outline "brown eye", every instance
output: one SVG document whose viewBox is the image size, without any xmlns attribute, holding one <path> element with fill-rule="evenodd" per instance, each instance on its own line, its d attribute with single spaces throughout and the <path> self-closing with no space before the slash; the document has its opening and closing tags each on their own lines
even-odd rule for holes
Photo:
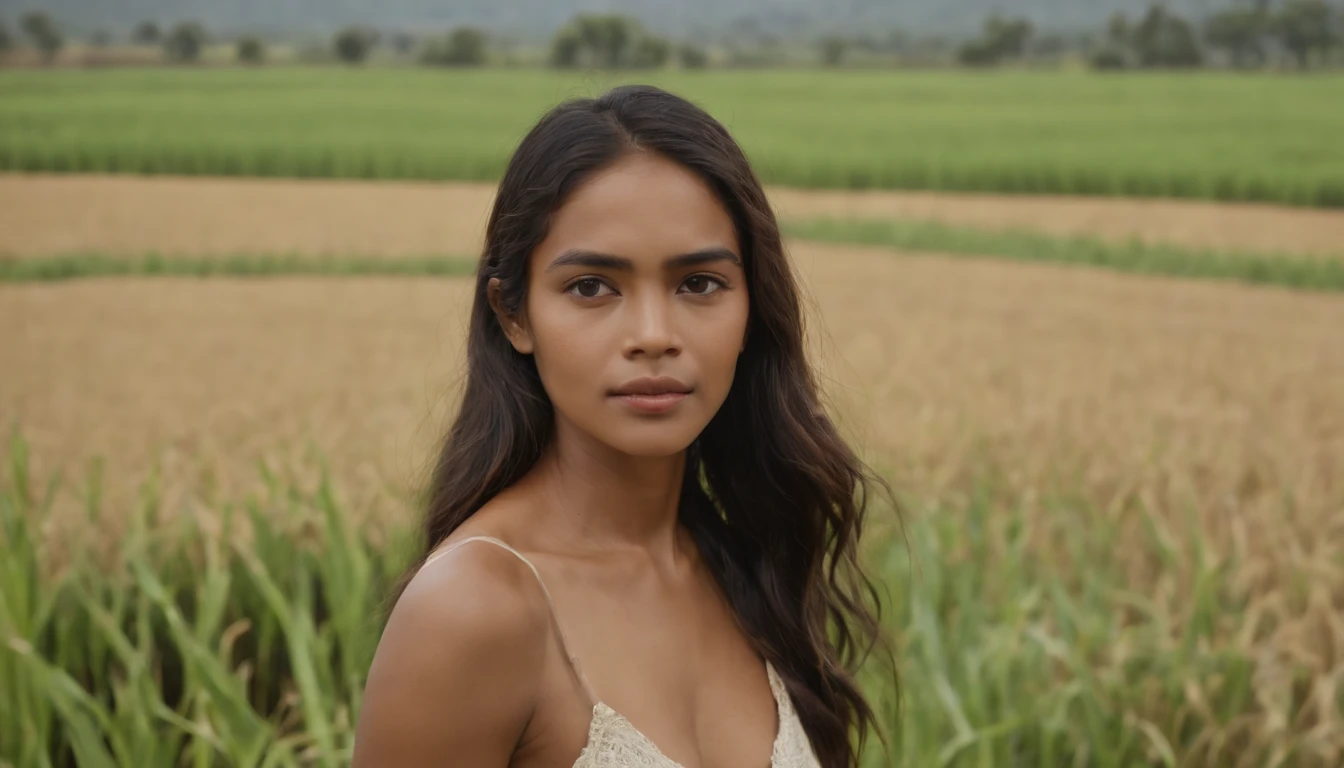
<svg viewBox="0 0 1344 768">
<path fill-rule="evenodd" d="M 603 291 L 608 288 L 602 281 L 596 278 L 583 278 L 570 285 L 567 292 L 582 298 L 596 298 L 604 295 Z"/>
<path fill-rule="evenodd" d="M 692 275 L 685 280 L 682 285 L 686 292 L 695 295 L 705 296 L 710 295 L 722 288 L 722 283 L 714 278 L 707 275 Z"/>
</svg>

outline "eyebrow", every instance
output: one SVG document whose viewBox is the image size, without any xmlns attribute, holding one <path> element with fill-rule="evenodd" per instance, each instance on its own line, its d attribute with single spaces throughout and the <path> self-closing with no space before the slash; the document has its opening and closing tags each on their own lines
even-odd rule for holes
<svg viewBox="0 0 1344 768">
<path fill-rule="evenodd" d="M 626 257 L 580 249 L 570 249 L 560 254 L 546 267 L 546 271 L 568 266 L 579 266 L 628 272 L 634 270 L 633 261 Z M 675 256 L 664 262 L 664 268 L 671 270 L 702 265 L 715 262 L 726 261 L 741 268 L 742 264 L 740 258 L 729 249 L 722 247 L 711 247 Z"/>
</svg>

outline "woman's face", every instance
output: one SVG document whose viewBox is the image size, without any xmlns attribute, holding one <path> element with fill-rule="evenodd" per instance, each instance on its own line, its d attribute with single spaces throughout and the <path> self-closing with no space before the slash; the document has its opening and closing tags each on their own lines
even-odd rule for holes
<svg viewBox="0 0 1344 768">
<path fill-rule="evenodd" d="M 533 357 L 563 432 L 570 427 L 620 452 L 636 456 L 667 456 L 682 451 L 698 436 L 726 399 L 745 338 L 749 301 L 741 252 L 731 217 L 705 183 L 684 167 L 651 153 L 631 153 L 582 184 L 553 217 L 548 235 L 531 256 L 524 317 L 504 324 L 516 349 Z"/>
</svg>

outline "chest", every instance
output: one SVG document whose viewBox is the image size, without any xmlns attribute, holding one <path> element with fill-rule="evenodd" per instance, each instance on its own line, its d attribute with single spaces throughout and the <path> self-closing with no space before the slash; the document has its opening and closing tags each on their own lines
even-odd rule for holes
<svg viewBox="0 0 1344 768">
<path fill-rule="evenodd" d="M 588 597 L 609 594 L 600 590 L 576 590 L 567 596 L 559 586 L 555 591 L 556 608 L 584 620 L 568 619 L 565 629 L 569 652 L 591 687 L 595 702 L 584 697 L 558 644 L 552 652 L 545 704 L 536 712 L 532 730 L 537 739 L 529 753 L 552 756 L 530 764 L 582 768 L 709 768 L 749 766 L 768 767 L 780 728 L 779 702 L 760 658 L 733 620 L 714 607 Z"/>
</svg>

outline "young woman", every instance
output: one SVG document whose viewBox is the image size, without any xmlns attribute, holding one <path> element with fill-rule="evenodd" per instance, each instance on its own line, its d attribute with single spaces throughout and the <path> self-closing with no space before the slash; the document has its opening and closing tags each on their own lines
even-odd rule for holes
<svg viewBox="0 0 1344 768">
<path fill-rule="evenodd" d="M 368 678 L 353 761 L 357 768 L 436 766 L 584 768 L 847 768 L 876 718 L 850 674 L 880 639 L 873 585 L 859 568 L 856 551 L 872 478 L 825 415 L 805 356 L 799 298 L 771 208 L 741 149 L 722 125 L 691 103 L 654 87 L 630 86 L 555 107 L 522 141 L 504 174 L 488 225 L 471 314 L 465 398 L 437 463 L 426 524 L 428 551 L 392 610 Z"/>
</svg>

